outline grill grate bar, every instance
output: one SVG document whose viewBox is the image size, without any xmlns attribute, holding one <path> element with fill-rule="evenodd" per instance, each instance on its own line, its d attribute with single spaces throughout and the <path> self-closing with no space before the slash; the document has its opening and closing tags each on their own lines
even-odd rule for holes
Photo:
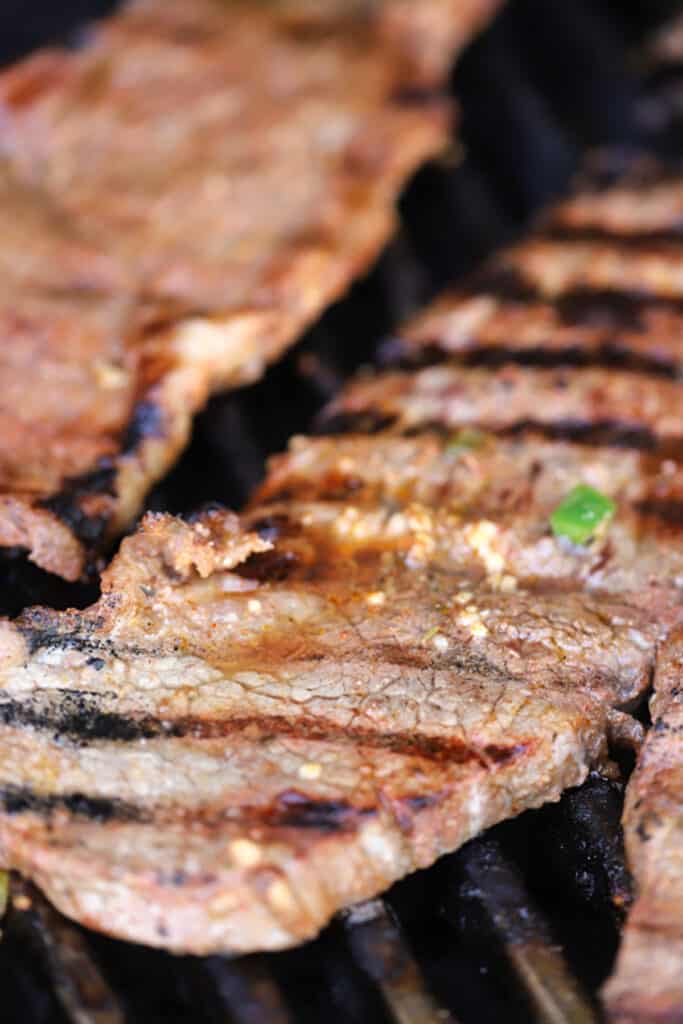
<svg viewBox="0 0 683 1024">
<path fill-rule="evenodd" d="M 86 941 L 80 930 L 65 920 L 42 896 L 38 891 L 16 876 L 12 876 L 10 886 L 10 908 L 7 928 L 37 951 L 44 962 L 55 992 L 70 1024 L 125 1024 L 126 1018 L 123 1008 L 107 983 L 89 951 Z"/>
<path fill-rule="evenodd" d="M 286 1007 L 277 984 L 272 977 L 264 959 L 257 956 L 243 958 L 236 962 L 216 955 L 200 961 L 200 982 L 208 980 L 211 990 L 211 1001 L 217 1004 L 216 1019 L 228 1020 L 236 1024 L 290 1024 L 292 1019 Z"/>
<path fill-rule="evenodd" d="M 396 1024 L 458 1024 L 447 1010 L 440 1007 L 425 985 L 421 972 L 404 939 L 398 921 L 383 900 L 379 899 L 356 905 L 344 913 L 343 918 L 353 956 L 359 966 L 378 986 Z"/>
<path fill-rule="evenodd" d="M 596 1024 L 597 1018 L 593 1008 L 570 973 L 562 953 L 555 943 L 543 916 L 534 906 L 516 869 L 503 853 L 500 844 L 493 838 L 472 841 L 461 852 L 457 860 L 461 877 L 459 897 L 480 905 L 496 940 L 502 947 L 519 980 L 525 989 L 535 1012 L 535 1019 L 544 1024 Z"/>
</svg>

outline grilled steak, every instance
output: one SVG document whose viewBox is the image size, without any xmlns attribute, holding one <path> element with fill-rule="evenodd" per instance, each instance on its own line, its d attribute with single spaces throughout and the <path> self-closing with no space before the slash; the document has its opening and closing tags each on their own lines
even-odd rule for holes
<svg viewBox="0 0 683 1024">
<path fill-rule="evenodd" d="M 637 887 L 637 897 L 627 923 L 615 973 L 606 987 L 604 994 L 612 1019 L 623 1024 L 638 1022 L 669 1022 L 680 1020 L 683 1010 L 683 817 L 683 663 L 680 633 L 670 643 L 658 660 L 654 695 L 651 701 L 652 723 L 634 775 L 629 784 L 624 817 L 624 827 L 629 859 Z"/>
<path fill-rule="evenodd" d="M 493 4 L 490 0 L 435 0 L 415 6 L 396 0 L 369 5 L 308 4 L 227 4 L 212 0 L 134 0 L 122 12 L 100 26 L 83 50 L 42 52 L 0 75 L 0 198 L 5 233 L 0 261 L 0 376 L 4 384 L 0 422 L 0 545 L 24 547 L 36 563 L 71 580 L 79 577 L 88 556 L 131 521 L 151 483 L 163 474 L 187 440 L 192 417 L 213 390 L 250 381 L 373 260 L 395 225 L 394 201 L 409 173 L 447 141 L 449 105 L 435 94 L 453 54 Z"/>
<path fill-rule="evenodd" d="M 633 502 L 652 485 L 639 454 L 607 452 L 594 472 L 624 508 L 614 533 L 615 550 L 564 550 L 547 532 L 549 509 L 585 469 L 585 450 L 568 444 L 493 442 L 478 453 L 456 459 L 438 436 L 302 441 L 279 464 L 259 503 L 248 511 L 241 530 L 228 514 L 212 513 L 192 524 L 150 515 L 104 575 L 102 600 L 85 612 L 58 613 L 39 608 L 4 626 L 0 788 L 2 860 L 36 879 L 61 909 L 88 924 L 134 940 L 198 952 L 280 947 L 313 935 L 338 907 L 377 892 L 408 871 L 425 865 L 493 822 L 557 796 L 605 759 L 605 737 L 615 710 L 629 706 L 648 684 L 656 643 L 679 600 L 675 584 L 660 577 L 661 549 L 640 560 L 641 519 Z M 603 579 L 628 578 L 634 601 L 599 585 Z M 511 490 L 507 504 L 499 501 L 507 482 Z M 521 481 L 518 454 L 529 468 Z"/>
<path fill-rule="evenodd" d="M 278 948 L 312 935 L 342 904 L 368 896 L 500 819 L 552 798 L 605 762 L 608 733 L 630 734 L 626 715 L 646 690 L 660 651 L 683 615 L 683 548 L 680 542 L 682 468 L 677 386 L 665 373 L 677 368 L 675 321 L 683 288 L 676 230 L 666 227 L 676 203 L 676 181 L 645 178 L 570 200 L 549 217 L 537 236 L 504 256 L 464 293 L 446 300 L 405 333 L 403 362 L 422 365 L 355 380 L 329 412 L 325 425 L 347 433 L 292 441 L 240 522 L 227 513 L 209 512 L 192 524 L 153 515 L 126 541 L 104 577 L 102 599 L 83 613 L 35 609 L 2 626 L 0 846 L 3 861 L 36 879 L 61 909 L 90 925 L 132 939 L 194 952 Z M 589 484 L 616 503 L 609 529 L 586 544 L 572 544 L 549 529 L 552 512 L 577 483 Z M 477 302 L 493 320 L 505 310 L 543 319 L 532 365 L 525 365 L 531 331 L 517 347 L 512 333 L 492 363 L 490 338 L 478 338 Z M 598 332 L 609 329 L 631 359 L 617 374 Z M 580 308 L 571 345 L 560 339 L 569 295 Z M 623 197 L 644 194 L 637 216 Z M 619 291 L 638 276 L 641 292 Z"/>
</svg>

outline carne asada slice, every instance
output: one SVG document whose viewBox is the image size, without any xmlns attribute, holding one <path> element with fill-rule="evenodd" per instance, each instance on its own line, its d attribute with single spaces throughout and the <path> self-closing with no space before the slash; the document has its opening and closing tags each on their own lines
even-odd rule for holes
<svg viewBox="0 0 683 1024">
<path fill-rule="evenodd" d="M 193 524 L 153 515 L 124 544 L 103 579 L 103 598 L 83 613 L 34 609 L 3 627 L 0 717 L 0 848 L 2 861 L 36 880 L 62 910 L 89 925 L 131 939 L 193 952 L 276 948 L 310 937 L 340 906 L 378 892 L 404 873 L 430 862 L 493 822 L 557 796 L 604 761 L 607 732 L 649 683 L 656 645 L 679 604 L 683 567 L 657 549 L 658 562 L 639 554 L 650 543 L 637 502 L 678 471 L 632 451 L 596 452 L 592 461 L 582 446 L 493 440 L 456 456 L 448 439 L 436 435 L 408 438 L 380 437 L 301 441 L 280 461 L 242 526 L 229 514 L 210 512 Z M 547 524 L 553 508 L 580 479 L 600 487 L 619 504 L 606 538 L 578 547 L 551 535 Z M 617 577 L 638 602 L 600 587 L 601 574 Z M 521 464 L 529 468 L 523 486 L 500 507 L 506 481 L 513 488 Z M 589 567 L 596 585 L 584 586 Z"/>
<path fill-rule="evenodd" d="M 512 358 L 544 364 L 565 360 L 572 363 L 601 363 L 660 371 L 681 371 L 683 319 L 683 185 L 679 177 L 646 160 L 610 187 L 598 188 L 590 181 L 573 197 L 557 206 L 531 237 L 493 259 L 468 285 L 442 297 L 403 330 L 401 350 L 408 360 L 443 359 L 448 354 L 459 354 L 470 361 Z"/>
<path fill-rule="evenodd" d="M 654 375 L 596 367 L 581 368 L 563 367 L 548 369 L 507 364 L 495 371 L 479 367 L 469 368 L 450 362 L 411 372 L 399 371 L 358 378 L 328 410 L 330 429 L 380 424 L 404 431 L 435 425 L 451 430 L 474 424 L 491 431 L 513 431 L 533 427 L 552 436 L 611 429 L 615 436 L 629 438 L 647 448 L 661 441 L 680 440 L 683 436 L 683 415 L 680 384 Z"/>
<path fill-rule="evenodd" d="M 647 735 L 633 776 L 628 784 L 624 817 L 624 828 L 628 857 L 636 885 L 636 899 L 628 919 L 615 971 L 605 987 L 604 996 L 612 1020 L 621 1024 L 665 1023 L 680 1020 L 683 1013 L 683 639 L 679 633 L 666 646 L 658 658 L 654 694 L 651 700 L 652 725 Z"/>
<path fill-rule="evenodd" d="M 72 580 L 81 574 L 88 558 L 135 517 L 147 488 L 165 472 L 188 439 L 192 416 L 214 390 L 250 381 L 371 263 L 395 226 L 394 202 L 407 176 L 449 138 L 450 106 L 433 92 L 443 83 L 449 57 L 493 4 L 490 0 L 432 0 L 423 7 L 396 0 L 352 7 L 342 18 L 338 3 L 320 4 L 315 25 L 306 27 L 306 5 L 221 3 L 217 0 L 135 0 L 100 27 L 81 51 L 43 51 L 0 75 L 0 202 L 6 232 L 0 262 L 0 370 L 4 387 L 0 424 L 0 545 L 25 548 L 39 565 Z M 428 91 L 418 100 L 401 92 L 417 82 Z"/>
</svg>

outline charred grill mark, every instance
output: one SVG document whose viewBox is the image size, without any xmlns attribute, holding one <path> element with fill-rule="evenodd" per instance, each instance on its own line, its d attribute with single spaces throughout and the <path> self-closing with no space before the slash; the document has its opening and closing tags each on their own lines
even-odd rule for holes
<svg viewBox="0 0 683 1024">
<path fill-rule="evenodd" d="M 173 733 L 173 724 L 165 731 L 164 723 L 156 719 L 130 717 L 101 709 L 102 695 L 83 691 L 58 691 L 58 706 L 37 698 L 30 701 L 5 700 L 0 703 L 0 722 L 10 727 L 26 727 L 53 734 L 55 739 L 67 739 L 84 744 L 99 740 L 122 742 L 134 742 L 141 739 L 150 739 L 169 732 Z"/>
<path fill-rule="evenodd" d="M 35 621 L 33 613 L 30 621 L 16 620 L 15 624 L 27 643 L 30 655 L 42 649 L 69 650 L 92 654 L 97 659 L 99 655 L 116 658 L 148 654 L 151 652 L 137 645 L 114 645 L 112 641 L 102 637 L 95 637 L 76 632 L 62 632 L 50 625 L 43 627 Z"/>
<path fill-rule="evenodd" d="M 599 224 L 577 225 L 559 221 L 554 221 L 545 226 L 536 237 L 547 241 L 605 243 L 621 249 L 643 249 L 648 251 L 659 250 L 669 253 L 679 251 L 683 256 L 683 223 L 674 222 L 669 227 L 644 231 L 618 232 Z"/>
<path fill-rule="evenodd" d="M 35 607 L 27 610 L 16 619 L 14 624 L 26 643 L 30 654 L 36 654 L 40 649 L 70 650 L 90 654 L 96 659 L 100 657 L 125 657 L 155 653 L 136 644 L 114 644 L 112 640 L 102 634 L 103 619 L 93 617 L 87 620 L 84 631 L 60 629 L 55 621 L 63 621 L 63 616 L 56 620 L 54 614 L 49 608 Z"/>
<path fill-rule="evenodd" d="M 282 792 L 267 806 L 184 807 L 159 805 L 146 807 L 125 800 L 90 795 L 80 792 L 45 794 L 36 791 L 30 787 L 9 784 L 0 787 L 0 807 L 10 816 L 33 814 L 50 821 L 57 812 L 64 812 L 100 825 L 115 822 L 157 826 L 165 822 L 181 824 L 188 817 L 194 824 L 208 829 L 219 828 L 231 820 L 252 825 L 256 824 L 272 828 L 285 828 L 309 830 L 321 833 L 339 833 L 355 829 L 367 818 L 378 813 L 375 807 L 357 807 L 343 800 L 318 800 L 293 789 Z"/>
<path fill-rule="evenodd" d="M 559 318 L 567 326 L 607 327 L 619 331 L 646 331 L 646 315 L 649 311 L 660 310 L 675 314 L 683 315 L 683 298 L 663 296 L 643 292 L 604 288 L 576 287 L 558 295 L 553 304 Z"/>
<path fill-rule="evenodd" d="M 66 524 L 76 537 L 90 550 L 97 548 L 103 541 L 110 518 L 109 511 L 90 515 L 83 506 L 84 499 L 91 499 L 95 497 L 111 498 L 115 496 L 116 469 L 104 459 L 99 468 L 89 473 L 67 479 L 61 491 L 47 499 L 39 503 L 39 507 L 51 512 L 61 521 Z"/>
<path fill-rule="evenodd" d="M 266 825 L 281 827 L 309 829 L 325 833 L 332 833 L 354 829 L 366 818 L 376 815 L 376 808 L 357 807 L 343 800 L 316 800 L 297 790 L 291 789 L 280 794 L 272 804 L 259 815 Z"/>
<path fill-rule="evenodd" d="M 589 422 L 577 420 L 560 420 L 549 423 L 530 420 L 525 420 L 496 432 L 500 436 L 515 436 L 528 433 L 550 440 L 567 441 L 578 444 L 650 451 L 660 450 L 664 447 L 654 433 L 648 428 L 611 420 Z"/>
<path fill-rule="evenodd" d="M 35 814 L 50 819 L 56 811 L 65 810 L 75 816 L 84 818 L 97 823 L 105 823 L 113 821 L 134 822 L 144 822 L 148 817 L 145 811 L 133 804 L 115 798 L 93 797 L 80 792 L 60 794 L 41 794 L 29 787 L 8 784 L 0 787 L 0 804 L 7 815 L 17 815 L 27 813 Z"/>
<path fill-rule="evenodd" d="M 597 345 L 583 348 L 577 344 L 559 348 L 541 345 L 533 348 L 516 349 L 510 347 L 484 345 L 447 360 L 456 364 L 473 368 L 479 367 L 497 369 L 510 364 L 514 365 L 552 369 L 566 367 L 615 369 L 670 378 L 677 368 L 674 361 L 632 352 L 622 340 L 617 338 Z"/>
<path fill-rule="evenodd" d="M 593 288 L 588 285 L 571 287 L 553 296 L 546 295 L 539 287 L 526 279 L 521 271 L 512 266 L 504 265 L 499 268 L 492 268 L 471 279 L 469 287 L 462 294 L 462 298 L 474 298 L 488 294 L 503 303 L 519 306 L 549 305 L 553 307 L 560 321 L 567 326 L 604 326 L 619 330 L 645 330 L 644 315 L 651 309 L 658 309 L 683 315 L 683 297 L 664 296 L 642 291 L 600 287 Z"/>
<path fill-rule="evenodd" d="M 393 425 L 395 417 L 376 410 L 369 409 L 357 412 L 339 411 L 327 414 L 323 411 L 314 423 L 313 436 L 337 435 L 356 433 L 368 435 L 374 435 Z"/>
<path fill-rule="evenodd" d="M 163 719 L 150 716 L 128 716 L 104 710 L 98 704 L 98 695 L 82 692 L 65 694 L 61 691 L 57 706 L 35 701 L 6 701 L 0 704 L 0 721 L 10 727 L 28 727 L 54 734 L 55 738 L 85 743 L 101 740 L 124 743 L 147 739 L 188 737 L 200 740 L 227 739 L 242 736 L 252 742 L 263 743 L 282 737 L 292 740 L 340 744 L 386 751 L 402 756 L 421 758 L 434 762 L 460 764 L 475 763 L 487 768 L 491 761 L 501 764 L 514 759 L 528 750 L 529 744 L 512 743 L 480 750 L 452 736 L 432 736 L 405 731 L 384 732 L 356 725 L 344 725 L 324 719 L 303 716 L 296 718 L 273 715 L 256 715 L 217 719 L 190 717 Z"/>
<path fill-rule="evenodd" d="M 667 498 L 649 498 L 640 502 L 636 506 L 636 510 L 641 516 L 655 518 L 670 527 L 683 528 L 683 499 Z"/>
<path fill-rule="evenodd" d="M 468 290 L 455 297 L 464 301 L 482 296 L 491 296 L 503 303 L 502 312 L 507 307 L 522 306 L 532 313 L 534 308 L 551 307 L 561 327 L 604 330 L 607 335 L 597 343 L 567 340 L 566 344 L 558 346 L 550 337 L 532 348 L 520 347 L 511 342 L 498 344 L 477 340 L 476 332 L 462 352 L 452 351 L 440 344 L 438 336 L 417 346 L 398 338 L 382 364 L 387 367 L 416 370 L 449 362 L 455 365 L 495 367 L 508 363 L 549 367 L 564 365 L 605 367 L 667 376 L 680 370 L 679 362 L 670 355 L 654 353 L 650 355 L 632 350 L 623 334 L 644 333 L 648 330 L 647 315 L 657 311 L 683 317 L 683 298 L 660 296 L 645 292 L 603 288 L 573 287 L 552 298 L 526 281 L 520 272 L 509 266 L 475 278 Z"/>
<path fill-rule="evenodd" d="M 514 437 L 528 434 L 547 440 L 556 440 L 591 446 L 600 446 L 679 455 L 683 446 L 683 438 L 661 440 L 650 428 L 632 423 L 609 419 L 592 421 L 569 419 L 546 422 L 526 418 L 507 426 L 497 428 L 484 422 L 475 420 L 475 424 L 496 437 Z M 379 429 L 391 429 L 397 436 L 414 437 L 426 432 L 436 433 L 446 438 L 452 436 L 454 428 L 440 421 L 430 420 L 401 426 L 400 413 L 389 416 L 378 411 L 364 411 L 337 414 L 320 424 L 319 434 L 365 434 L 364 424 L 369 417 L 375 417 Z"/>
<path fill-rule="evenodd" d="M 495 764 L 499 765 L 503 765 L 515 760 L 526 753 L 530 748 L 530 743 L 524 742 L 511 745 L 497 744 L 489 744 L 482 749 L 485 757 Z"/>
<path fill-rule="evenodd" d="M 132 454 L 146 440 L 152 438 L 163 438 L 165 431 L 164 417 L 163 410 L 153 401 L 147 399 L 140 401 L 134 406 L 130 420 L 122 441 L 122 455 Z"/>
</svg>

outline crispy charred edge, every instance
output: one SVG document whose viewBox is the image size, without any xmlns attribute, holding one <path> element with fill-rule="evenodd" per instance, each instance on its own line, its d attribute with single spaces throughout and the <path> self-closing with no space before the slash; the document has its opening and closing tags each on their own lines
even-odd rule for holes
<svg viewBox="0 0 683 1024">
<path fill-rule="evenodd" d="M 122 456 L 131 455 L 145 442 L 150 439 L 163 438 L 166 428 L 164 410 L 157 402 L 146 397 L 136 403 L 122 441 L 121 452 Z"/>
<path fill-rule="evenodd" d="M 87 624 L 85 629 L 63 627 L 62 623 L 69 612 L 56 615 L 51 609 L 36 607 L 27 610 L 15 620 L 14 625 L 26 643 L 29 655 L 35 654 L 42 649 L 54 649 L 75 651 L 93 655 L 96 661 L 113 657 L 118 658 L 131 657 L 153 653 L 150 649 L 133 644 L 114 643 L 106 636 L 97 635 L 103 627 L 102 620 L 94 617 Z"/>
<path fill-rule="evenodd" d="M 88 691 L 61 691 L 56 691 L 57 703 L 35 700 L 7 700 L 0 703 L 0 721 L 9 727 L 27 727 L 51 733 L 57 738 L 83 742 L 102 741 L 135 742 L 142 739 L 169 738 L 189 738 L 201 740 L 224 739 L 241 735 L 263 742 L 280 737 L 296 740 L 362 746 L 439 763 L 477 763 L 484 768 L 494 764 L 504 764 L 527 751 L 529 744 L 523 743 L 485 745 L 482 749 L 470 746 L 453 736 L 427 736 L 406 732 L 381 732 L 356 726 L 343 726 L 325 719 L 303 716 L 296 719 L 275 715 L 246 715 L 222 719 L 187 716 L 174 719 L 164 719 L 149 715 L 126 715 L 101 708 L 104 695 Z"/>
<path fill-rule="evenodd" d="M 86 512 L 83 506 L 84 499 L 100 496 L 113 499 L 115 495 L 116 467 L 110 459 L 104 459 L 97 468 L 88 473 L 66 479 L 60 491 L 39 503 L 40 507 L 50 512 L 66 525 L 89 552 L 96 550 L 103 542 L 110 518 L 110 512 L 105 512 L 91 515 Z"/>
<path fill-rule="evenodd" d="M 59 491 L 38 503 L 38 507 L 49 511 L 68 527 L 85 548 L 87 558 L 91 558 L 103 547 L 114 510 L 113 505 L 116 498 L 116 481 L 118 468 L 116 459 L 103 458 L 94 469 L 86 473 L 65 479 Z M 133 455 L 148 439 L 164 437 L 165 417 L 163 409 L 153 400 L 146 398 L 137 402 L 121 439 L 119 458 Z M 84 500 L 95 497 L 111 499 L 102 512 L 94 515 L 85 511 Z"/>
</svg>

